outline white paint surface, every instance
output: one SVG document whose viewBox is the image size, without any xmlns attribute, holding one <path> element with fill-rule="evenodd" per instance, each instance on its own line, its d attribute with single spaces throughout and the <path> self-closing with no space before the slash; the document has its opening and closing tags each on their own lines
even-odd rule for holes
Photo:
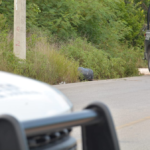
<svg viewBox="0 0 150 150">
<path fill-rule="evenodd" d="M 53 116 L 56 115 L 69 112 L 71 111 L 72 105 L 64 95 L 60 92 L 48 85 L 38 81 L 23 77 L 3 72 L 0 72 L 0 114 L 7 114 L 11 115 L 15 117 L 19 120 L 22 121 L 35 119 Z"/>
</svg>

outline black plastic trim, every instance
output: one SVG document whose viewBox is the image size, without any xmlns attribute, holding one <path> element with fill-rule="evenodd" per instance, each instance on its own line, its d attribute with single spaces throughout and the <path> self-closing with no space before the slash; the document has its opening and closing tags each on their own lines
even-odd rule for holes
<svg viewBox="0 0 150 150">
<path fill-rule="evenodd" d="M 22 126 L 14 117 L 7 115 L 1 115 L 0 118 L 0 150 L 28 150 L 28 146 L 26 138 L 23 127 Z"/>
<path fill-rule="evenodd" d="M 112 118 L 108 108 L 103 104 L 98 102 L 90 105 L 84 110 L 83 111 L 69 114 L 66 114 L 49 118 L 42 119 L 25 122 L 19 123 L 15 118 L 8 116 L 2 116 L 0 117 L 0 121 L 7 120 L 11 126 L 10 130 L 13 130 L 12 134 L 15 138 L 14 142 L 16 143 L 18 147 L 17 148 L 12 146 L 13 147 L 6 149 L 2 149 L 5 150 L 28 150 L 27 144 L 24 133 L 24 131 L 27 137 L 28 137 L 36 135 L 43 133 L 51 133 L 53 132 L 63 130 L 61 129 L 77 126 L 81 126 L 82 128 L 83 146 L 83 150 L 120 150 L 118 141 L 117 136 Z M 6 138 L 2 141 L 6 144 L 10 144 L 9 143 Z M 2 132 L 5 127 L 3 125 L 0 129 Z M 50 146 L 48 150 L 53 150 Z M 5 136 L 4 134 L 0 135 L 1 137 Z"/>
<path fill-rule="evenodd" d="M 73 138 L 69 136 L 60 141 L 56 143 L 45 145 L 47 146 L 42 146 L 38 148 L 29 149 L 32 150 L 69 150 L 76 149 L 76 140 Z"/>
</svg>

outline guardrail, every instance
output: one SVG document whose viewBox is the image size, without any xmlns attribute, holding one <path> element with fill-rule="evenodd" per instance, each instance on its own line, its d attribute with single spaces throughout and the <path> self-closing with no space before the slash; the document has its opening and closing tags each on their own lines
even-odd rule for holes
<svg viewBox="0 0 150 150">
<path fill-rule="evenodd" d="M 108 109 L 104 104 L 100 103 L 93 103 L 80 112 L 70 113 L 72 114 L 66 114 L 54 117 L 46 118 L 37 120 L 22 122 L 17 121 L 14 117 L 7 115 L 1 115 L 0 118 L 0 149 L 3 150 L 27 150 L 29 149 L 27 143 L 27 137 L 37 135 L 49 132 L 48 133 L 61 130 L 61 129 L 70 127 L 81 126 L 82 128 L 82 132 L 83 150 L 119 150 L 119 146 L 117 137 L 115 129 L 111 115 Z"/>
</svg>

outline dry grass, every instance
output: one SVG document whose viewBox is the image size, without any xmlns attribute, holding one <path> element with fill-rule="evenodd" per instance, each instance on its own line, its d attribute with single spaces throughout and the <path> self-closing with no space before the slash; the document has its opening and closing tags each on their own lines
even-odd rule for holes
<svg viewBox="0 0 150 150">
<path fill-rule="evenodd" d="M 85 40 L 78 38 L 67 43 L 55 42 L 58 41 L 53 39 L 39 32 L 36 33 L 29 33 L 27 36 L 27 59 L 23 63 L 19 63 L 20 59 L 19 61 L 13 54 L 13 42 L 12 37 L 13 39 L 12 33 L 8 34 L 4 33 L 0 35 L 0 70 L 1 70 L 18 74 L 32 78 L 52 84 L 57 84 L 61 82 L 71 83 L 78 81 L 79 74 L 77 70 L 79 65 L 83 67 L 92 69 L 94 71 L 94 75 L 95 79 L 117 78 L 122 77 L 133 76 L 138 75 L 138 69 L 136 68 L 147 66 L 145 62 L 142 60 L 143 54 L 142 50 L 137 48 L 137 49 L 132 48 L 130 49 L 125 46 L 116 47 L 116 49 L 107 52 L 96 48 Z"/>
<path fill-rule="evenodd" d="M 74 61 L 72 61 L 68 59 L 62 54 L 60 54 L 58 50 L 57 43 L 50 44 L 45 36 L 34 34 L 30 34 L 27 39 L 27 57 L 26 61 L 21 61 L 24 63 L 19 63 L 20 60 L 15 57 L 12 50 L 13 49 L 12 38 L 10 35 L 2 39 L 4 40 L 0 42 L 0 70 L 1 70 L 18 74 L 32 78 L 51 84 L 57 84 L 61 82 L 71 83 L 72 82 L 76 82 L 78 79 L 78 73 L 77 69 L 78 67 L 78 63 Z"/>
</svg>

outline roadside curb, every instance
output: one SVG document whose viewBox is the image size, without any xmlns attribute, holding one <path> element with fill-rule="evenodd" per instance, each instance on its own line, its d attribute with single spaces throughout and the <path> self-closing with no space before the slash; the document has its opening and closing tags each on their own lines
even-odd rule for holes
<svg viewBox="0 0 150 150">
<path fill-rule="evenodd" d="M 150 73 L 148 69 L 149 68 L 138 68 L 140 74 L 145 75 L 150 75 Z"/>
<path fill-rule="evenodd" d="M 73 85 L 74 87 L 75 85 L 78 86 L 79 84 L 82 85 L 88 84 L 86 85 L 91 84 L 89 85 L 93 84 L 97 84 L 99 82 L 103 83 L 110 82 L 114 82 L 118 80 L 124 80 L 129 79 L 134 77 L 125 77 L 123 78 L 108 79 L 104 79 L 98 80 L 88 81 L 82 82 L 68 83 L 62 82 L 58 84 L 52 86 L 56 87 L 59 86 L 60 88 L 60 86 L 64 87 L 64 84 L 66 88 L 66 85 L 69 86 Z M 142 75 L 150 75 L 150 73 L 148 69 L 149 68 L 138 68 L 139 74 Z M 134 76 L 137 77 L 139 76 Z"/>
</svg>

